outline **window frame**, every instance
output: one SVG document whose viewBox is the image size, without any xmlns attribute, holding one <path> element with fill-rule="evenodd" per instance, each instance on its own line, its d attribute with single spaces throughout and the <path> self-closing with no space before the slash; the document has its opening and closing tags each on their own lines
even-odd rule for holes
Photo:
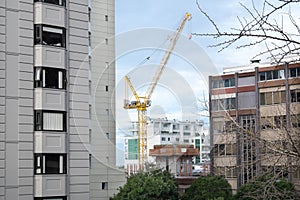
<svg viewBox="0 0 300 200">
<path fill-rule="evenodd" d="M 65 153 L 35 153 L 34 156 L 34 173 L 35 175 L 52 174 L 67 174 L 67 154 Z M 50 157 L 51 156 L 53 157 L 54 155 L 57 156 L 58 160 L 59 160 L 58 165 L 57 167 L 59 172 L 58 173 L 48 172 L 47 171 L 47 158 L 46 156 Z M 38 171 L 39 170 L 41 171 Z"/>
<path fill-rule="evenodd" d="M 66 111 L 62 111 L 44 110 L 35 110 L 34 113 L 34 131 L 50 131 L 61 132 L 65 132 L 66 130 Z M 53 130 L 49 129 L 45 129 L 44 126 L 44 113 L 53 113 L 62 114 L 62 127 L 61 131 L 60 129 Z"/>
<path fill-rule="evenodd" d="M 66 29 L 62 27 L 48 25 L 40 24 L 35 24 L 34 27 L 34 45 L 44 45 L 56 47 L 61 48 L 65 48 L 66 46 Z M 45 31 L 45 32 L 57 34 L 61 34 L 61 45 L 47 44 L 42 43 L 44 42 L 45 38 L 43 38 L 43 34 L 45 37 L 44 29 L 47 29 L 48 27 L 48 30 L 53 30 L 52 32 L 50 31 Z M 62 33 L 59 33 L 60 32 Z"/>
<path fill-rule="evenodd" d="M 57 68 L 43 67 L 35 67 L 34 70 L 34 88 L 47 88 L 54 89 L 65 90 L 67 86 L 66 70 L 64 69 Z M 56 87 L 50 86 L 52 87 L 46 85 L 47 79 L 48 79 L 46 75 L 51 73 L 49 71 L 57 71 L 57 87 L 55 86 Z M 51 75 L 51 77 L 53 77 L 52 74 Z M 60 78 L 61 76 L 61 80 Z M 61 88 L 60 86 L 61 84 Z"/>
</svg>

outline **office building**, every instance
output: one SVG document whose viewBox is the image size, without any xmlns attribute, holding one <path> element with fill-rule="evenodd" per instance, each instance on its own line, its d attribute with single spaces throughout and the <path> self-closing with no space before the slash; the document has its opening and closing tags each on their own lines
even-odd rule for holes
<svg viewBox="0 0 300 200">
<path fill-rule="evenodd" d="M 296 187 L 299 187 L 300 176 L 299 161 L 293 154 L 298 151 L 299 145 L 299 127 L 300 101 L 299 97 L 300 81 L 300 63 L 262 64 L 257 61 L 253 61 L 250 65 L 246 66 L 229 68 L 224 69 L 223 74 L 209 77 L 210 128 L 211 140 L 211 145 L 213 148 L 211 161 L 212 165 L 211 169 L 214 174 L 224 176 L 232 186 L 234 191 L 239 187 L 257 176 L 267 172 L 277 173 L 295 183 Z"/>
</svg>

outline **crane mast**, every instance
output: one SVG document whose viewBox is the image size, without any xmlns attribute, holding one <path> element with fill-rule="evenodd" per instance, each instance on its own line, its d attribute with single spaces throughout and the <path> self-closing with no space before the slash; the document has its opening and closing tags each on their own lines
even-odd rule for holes
<svg viewBox="0 0 300 200">
<path fill-rule="evenodd" d="M 148 137 L 147 128 L 147 107 L 151 107 L 151 97 L 158 82 L 168 61 L 173 50 L 178 40 L 186 22 L 186 21 L 191 19 L 191 13 L 186 13 L 179 26 L 174 34 L 170 39 L 170 44 L 165 52 L 163 57 L 149 86 L 146 92 L 145 96 L 138 96 L 136 91 L 133 86 L 128 76 L 125 76 L 125 86 L 129 86 L 135 98 L 135 101 L 130 101 L 126 95 L 124 102 L 124 109 L 137 109 L 138 113 L 138 156 L 140 169 L 143 170 L 145 169 L 145 165 L 147 161 L 147 135 Z M 127 92 L 125 90 L 125 95 Z"/>
</svg>

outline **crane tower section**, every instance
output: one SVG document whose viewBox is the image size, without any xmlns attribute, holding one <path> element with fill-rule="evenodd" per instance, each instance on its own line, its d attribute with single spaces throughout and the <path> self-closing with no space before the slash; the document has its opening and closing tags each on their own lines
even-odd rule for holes
<svg viewBox="0 0 300 200">
<path fill-rule="evenodd" d="M 170 43 L 164 54 L 164 55 L 147 90 L 145 96 L 139 96 L 136 91 L 131 82 L 128 76 L 125 76 L 125 90 L 124 109 L 136 109 L 138 112 L 138 156 L 140 168 L 142 170 L 144 170 L 147 163 L 147 134 L 148 136 L 147 129 L 147 108 L 151 106 L 151 97 L 160 78 L 167 63 L 178 40 L 186 22 L 191 19 L 191 13 L 186 13 L 175 33 L 170 37 Z M 127 95 L 127 85 L 130 89 L 135 98 L 135 101 L 130 101 Z"/>
</svg>

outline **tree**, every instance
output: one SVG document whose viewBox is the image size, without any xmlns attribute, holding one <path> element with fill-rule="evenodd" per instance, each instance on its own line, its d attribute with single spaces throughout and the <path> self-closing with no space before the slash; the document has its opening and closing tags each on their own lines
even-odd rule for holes
<svg viewBox="0 0 300 200">
<path fill-rule="evenodd" d="M 294 186 L 293 184 L 287 181 L 287 179 L 281 178 L 273 174 L 271 174 L 267 173 L 263 175 L 258 177 L 242 186 L 238 189 L 237 193 L 234 197 L 235 199 L 240 200 L 262 200 L 267 199 L 271 200 L 290 199 L 296 199 L 298 198 L 295 191 Z"/>
<path fill-rule="evenodd" d="M 115 200 L 123 199 L 132 200 L 146 199 L 151 200 L 166 200 L 164 199 L 173 200 L 177 200 L 179 196 L 178 191 L 178 187 L 174 177 L 173 177 L 169 171 L 154 170 L 147 172 L 140 172 L 131 176 L 127 178 L 127 182 L 124 186 L 119 188 L 119 193 L 110 199 Z"/>
<path fill-rule="evenodd" d="M 260 9 L 252 0 L 252 8 L 241 3 L 241 6 L 249 16 L 247 17 L 241 16 L 237 16 L 237 23 L 240 27 L 234 27 L 229 30 L 222 31 L 209 14 L 202 9 L 198 0 L 196 0 L 197 5 L 201 13 L 207 18 L 214 28 L 215 32 L 209 33 L 193 33 L 194 36 L 211 37 L 218 39 L 222 41 L 210 46 L 220 48 L 220 51 L 236 44 L 236 49 L 245 48 L 263 44 L 264 44 L 266 48 L 253 57 L 255 57 L 267 54 L 278 63 L 284 58 L 291 55 L 294 56 L 300 56 L 300 42 L 300 28 L 298 23 L 297 25 L 297 18 L 291 11 L 291 7 L 300 2 L 300 0 L 278 0 L 272 1 L 264 0 Z M 289 20 L 283 23 L 283 14 L 288 16 Z M 284 9 L 288 10 L 286 13 L 282 13 Z M 285 27 L 288 23 L 290 27 Z M 290 30 L 292 26 L 293 31 Z M 246 41 L 242 39 L 247 39 Z"/>
<path fill-rule="evenodd" d="M 218 176 L 202 176 L 204 177 L 200 177 L 194 181 L 194 183 L 187 189 L 182 198 L 184 200 L 209 200 L 222 199 L 224 200 L 231 199 L 232 195 L 231 187 L 230 185 L 225 178 Z"/>
</svg>

